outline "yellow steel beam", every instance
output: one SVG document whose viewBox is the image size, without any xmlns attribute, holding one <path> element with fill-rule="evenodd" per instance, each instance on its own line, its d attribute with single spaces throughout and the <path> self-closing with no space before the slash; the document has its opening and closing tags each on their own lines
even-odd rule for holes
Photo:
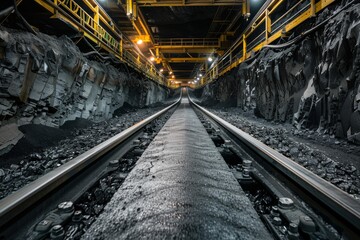
<svg viewBox="0 0 360 240">
<path fill-rule="evenodd" d="M 242 5 L 242 14 L 246 19 L 250 17 L 250 0 L 244 0 L 244 1 Z"/>
<path fill-rule="evenodd" d="M 146 23 L 145 19 L 140 10 L 138 6 L 138 3 L 134 0 L 126 0 L 126 4 L 122 4 L 122 2 L 118 0 L 118 5 L 122 6 L 126 12 L 127 15 L 138 35 L 139 36 L 135 36 L 132 38 L 140 39 L 144 42 L 148 42 L 153 44 L 154 40 L 150 30 Z"/>
<path fill-rule="evenodd" d="M 315 3 L 316 5 L 315 0 L 310 0 L 311 8 L 311 17 L 315 17 L 316 15 L 316 8 Z"/>
<path fill-rule="evenodd" d="M 188 63 L 193 62 L 195 63 L 200 62 L 204 62 L 208 59 L 206 58 L 167 58 L 162 60 L 170 63 L 177 63 L 190 62 Z"/>
<path fill-rule="evenodd" d="M 155 45 L 161 47 L 165 48 L 169 48 L 174 47 L 174 48 L 183 47 L 219 47 L 220 43 L 219 39 L 215 38 L 169 38 L 167 39 L 160 39 L 162 40 L 156 42 Z"/>
<path fill-rule="evenodd" d="M 184 73 L 191 72 L 194 70 L 190 69 L 192 70 L 181 69 L 177 69 L 172 71 L 175 73 Z"/>
<path fill-rule="evenodd" d="M 169 53 L 200 53 L 209 54 L 213 53 L 220 47 L 220 43 L 218 39 L 210 38 L 171 38 L 169 39 L 163 39 L 155 44 L 154 48 L 156 52 Z"/>
<path fill-rule="evenodd" d="M 246 0 L 136 0 L 137 4 L 142 7 L 155 7 L 174 6 L 230 6 L 239 5 L 243 4 Z"/>
<path fill-rule="evenodd" d="M 163 53 L 213 53 L 217 50 L 216 49 L 215 47 L 169 47 L 163 46 L 165 47 L 158 47 L 156 46 L 152 49 L 157 49 Z"/>
<path fill-rule="evenodd" d="M 153 48 L 157 49 L 163 53 L 199 53 L 210 54 L 216 52 L 216 48 L 209 48 L 205 47 L 199 48 L 169 48 L 155 47 Z"/>
</svg>

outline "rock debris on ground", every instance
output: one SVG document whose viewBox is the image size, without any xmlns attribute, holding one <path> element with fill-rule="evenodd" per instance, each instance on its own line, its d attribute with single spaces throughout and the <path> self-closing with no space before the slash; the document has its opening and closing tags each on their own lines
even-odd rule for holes
<svg viewBox="0 0 360 240">
<path fill-rule="evenodd" d="M 347 142 L 347 141 L 338 139 L 331 135 L 318 133 L 312 130 L 302 129 L 299 130 L 289 124 L 278 124 L 255 117 L 250 111 L 245 112 L 238 108 L 218 108 L 214 107 L 209 109 L 215 114 L 256 138 L 262 142 L 305 167 L 350 194 L 355 198 L 360 200 L 360 180 L 359 176 L 360 156 L 360 147 Z"/>
<path fill-rule="evenodd" d="M 51 147 L 40 148 L 36 151 L 22 157 L 18 157 L 11 159 L 5 159 L 0 155 L 0 199 L 3 198 L 27 184 L 35 180 L 41 176 L 71 160 L 81 154 L 102 142 L 117 134 L 149 116 L 164 108 L 164 105 L 158 104 L 157 107 L 152 108 L 138 109 L 128 108 L 123 112 L 121 116 L 116 116 L 111 119 L 97 123 L 84 122 L 84 120 L 78 120 L 80 124 L 75 121 L 66 125 L 70 130 L 68 136 Z M 73 128 L 78 125 L 89 126 L 84 128 Z M 46 142 L 42 142 L 44 146 L 47 146 Z M 43 127 L 48 128 L 45 126 L 36 126 L 39 128 Z M 39 129 L 38 134 L 41 134 L 41 129 Z M 31 136 L 35 138 L 38 136 Z"/>
</svg>

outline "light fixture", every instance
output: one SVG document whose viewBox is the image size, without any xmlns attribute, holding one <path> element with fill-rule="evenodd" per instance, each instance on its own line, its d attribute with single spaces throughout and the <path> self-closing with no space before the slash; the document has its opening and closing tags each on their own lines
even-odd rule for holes
<svg viewBox="0 0 360 240">
<path fill-rule="evenodd" d="M 172 78 L 175 78 L 174 74 L 173 76 L 172 74 Z"/>
<path fill-rule="evenodd" d="M 189 80 L 188 84 L 192 83 L 190 82 Z"/>
<path fill-rule="evenodd" d="M 169 72 L 170 76 L 173 72 L 171 71 Z"/>
<path fill-rule="evenodd" d="M 210 57 L 208 57 L 208 61 L 211 62 L 214 60 Z"/>
<path fill-rule="evenodd" d="M 138 46 L 139 45 L 143 43 L 143 40 L 142 39 L 138 39 L 137 42 Z"/>
<path fill-rule="evenodd" d="M 151 56 L 150 59 L 150 61 L 155 61 L 155 57 Z"/>
<path fill-rule="evenodd" d="M 202 77 L 203 76 L 200 72 L 199 76 Z"/>
<path fill-rule="evenodd" d="M 160 72 L 163 72 L 165 70 L 162 68 L 161 67 Z"/>
<path fill-rule="evenodd" d="M 201 79 L 199 78 L 198 76 L 197 80 Z"/>
</svg>

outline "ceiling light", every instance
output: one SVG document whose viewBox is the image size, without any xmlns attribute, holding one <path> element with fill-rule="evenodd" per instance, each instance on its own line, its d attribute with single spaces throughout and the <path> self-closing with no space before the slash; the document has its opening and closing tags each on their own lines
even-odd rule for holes
<svg viewBox="0 0 360 240">
<path fill-rule="evenodd" d="M 143 43 L 143 41 L 144 40 L 140 39 L 138 40 L 137 41 L 138 46 L 139 45 Z"/>
<path fill-rule="evenodd" d="M 169 72 L 170 76 L 173 72 L 171 71 Z"/>
<path fill-rule="evenodd" d="M 200 72 L 199 76 L 202 77 L 203 76 Z"/>
<path fill-rule="evenodd" d="M 197 80 L 201 79 L 199 78 L 198 76 Z"/>
<path fill-rule="evenodd" d="M 173 76 L 172 74 L 172 78 L 175 78 L 174 74 Z"/>
<path fill-rule="evenodd" d="M 155 59 L 152 55 L 150 58 L 150 61 L 155 61 Z"/>
<path fill-rule="evenodd" d="M 211 62 L 214 60 L 210 57 L 208 57 L 208 61 Z"/>
<path fill-rule="evenodd" d="M 163 72 L 165 70 L 161 68 L 160 71 L 161 72 Z"/>
</svg>

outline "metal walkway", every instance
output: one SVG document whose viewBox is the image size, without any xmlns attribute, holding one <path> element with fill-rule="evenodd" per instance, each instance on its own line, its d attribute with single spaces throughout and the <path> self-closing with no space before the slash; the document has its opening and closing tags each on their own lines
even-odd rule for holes
<svg viewBox="0 0 360 240">
<path fill-rule="evenodd" d="M 144 153 L 104 211 L 83 237 L 83 239 L 267 239 L 271 238 L 248 199 L 231 172 L 190 105 L 187 98 L 183 98 L 180 105 Z"/>
</svg>

